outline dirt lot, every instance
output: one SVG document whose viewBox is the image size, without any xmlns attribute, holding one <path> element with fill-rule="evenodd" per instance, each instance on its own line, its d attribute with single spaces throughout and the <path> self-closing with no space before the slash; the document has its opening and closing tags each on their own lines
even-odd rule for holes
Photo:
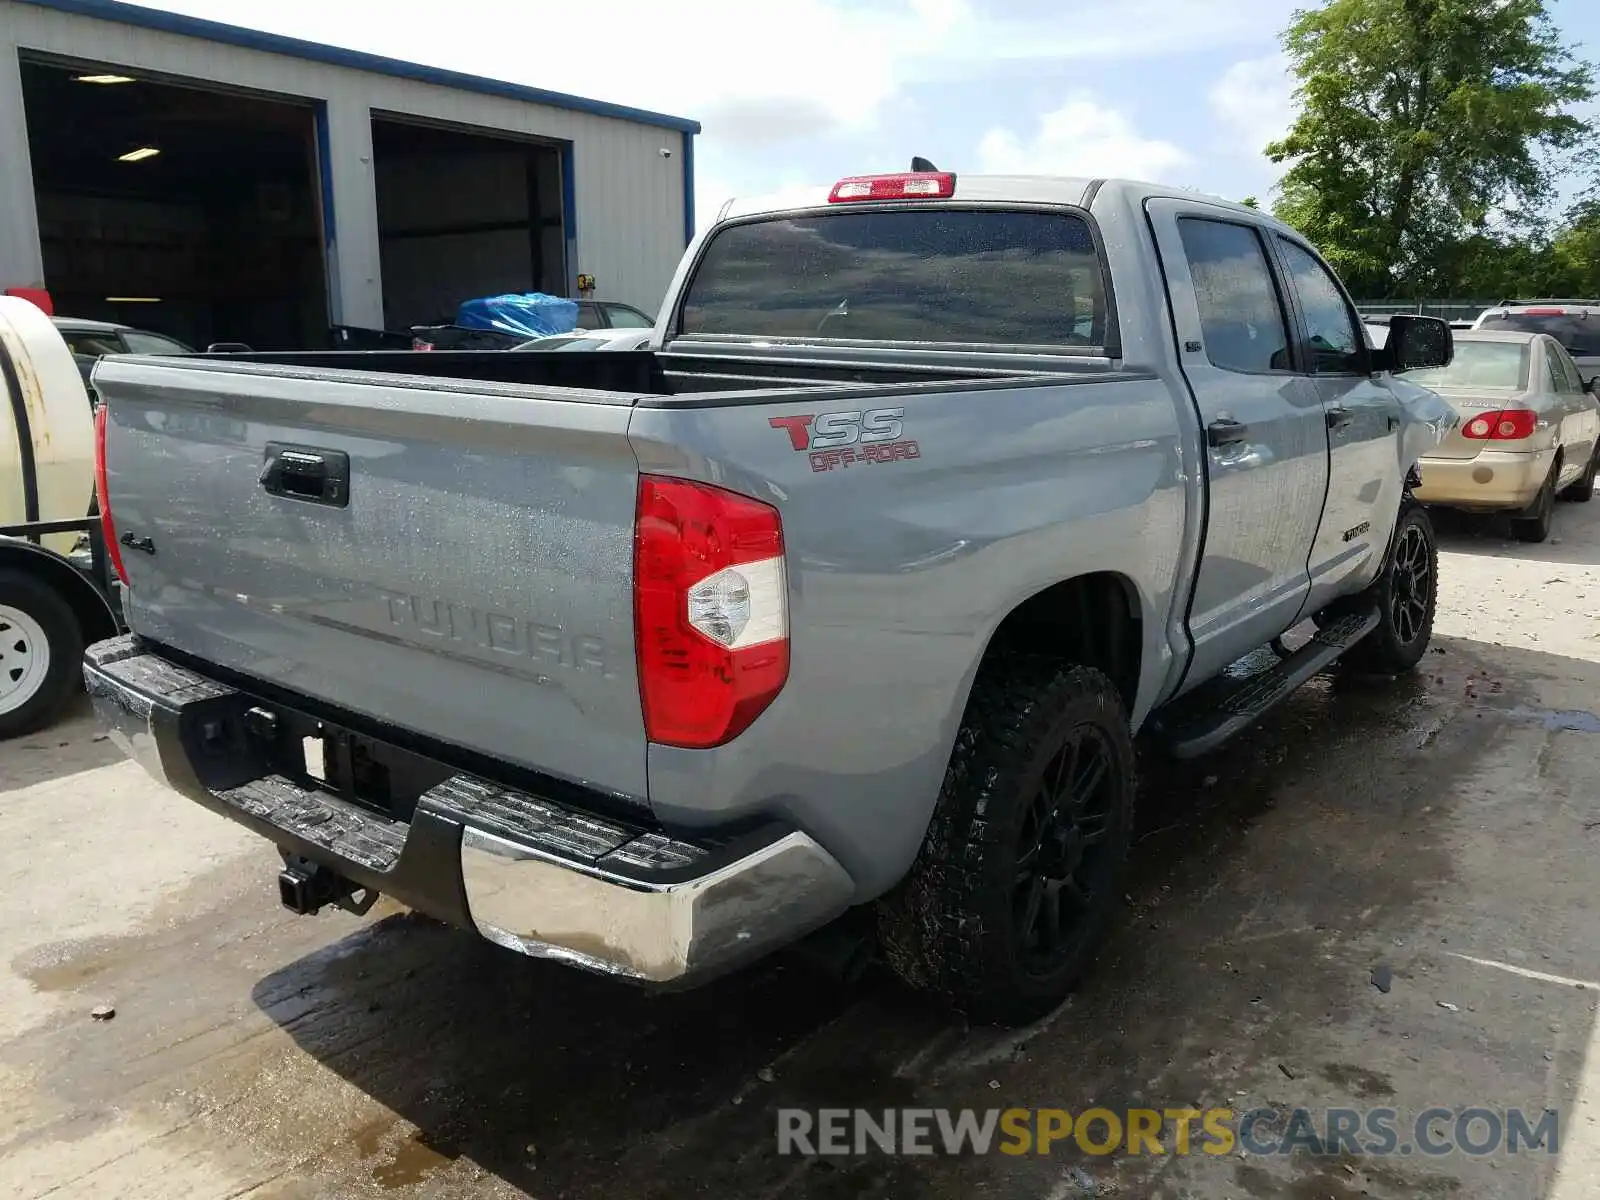
<svg viewBox="0 0 1600 1200">
<path fill-rule="evenodd" d="M 1150 770 L 1130 903 L 1090 982 L 1052 1020 L 1018 1035 L 965 1030 L 876 976 L 853 988 L 826 984 L 799 963 L 781 960 L 696 993 L 658 998 L 526 960 L 397 910 L 296 919 L 277 907 L 271 847 L 158 788 L 100 738 L 88 713 L 0 753 L 0 1195 L 30 1197 L 612 1196 L 1257 1198 L 1448 1197 L 1579 1200 L 1600 1195 L 1600 933 L 1594 884 L 1600 849 L 1600 622 L 1600 506 L 1562 506 L 1551 543 L 1524 547 L 1467 522 L 1447 522 L 1437 646 L 1414 681 L 1319 681 L 1243 742 L 1192 767 Z M 797 1158 L 775 1152 L 778 1107 L 1058 1107 L 1394 1107 L 1406 1123 L 1431 1105 L 1559 1112 L 1561 1152 L 1427 1157 L 1088 1156 L 1064 1142 L 1046 1156 Z"/>
</svg>

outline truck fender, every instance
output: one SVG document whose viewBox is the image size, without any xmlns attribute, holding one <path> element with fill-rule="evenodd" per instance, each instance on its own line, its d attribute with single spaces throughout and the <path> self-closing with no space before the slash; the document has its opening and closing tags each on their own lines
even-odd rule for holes
<svg viewBox="0 0 1600 1200">
<path fill-rule="evenodd" d="M 0 539 L 0 569 L 19 570 L 47 584 L 67 601 L 76 615 L 86 643 L 113 636 L 119 631 L 120 623 L 114 604 L 87 575 L 54 551 L 23 540 Z"/>
</svg>

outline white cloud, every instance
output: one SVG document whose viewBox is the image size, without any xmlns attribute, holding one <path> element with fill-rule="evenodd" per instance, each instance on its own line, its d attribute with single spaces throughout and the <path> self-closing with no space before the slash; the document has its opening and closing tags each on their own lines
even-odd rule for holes
<svg viewBox="0 0 1600 1200">
<path fill-rule="evenodd" d="M 1259 40 L 1263 29 L 1274 29 L 1289 0 L 1233 0 L 1223 7 L 1194 0 L 1091 0 L 1075 5 L 1045 5 L 1036 0 L 844 0 L 680 0 L 664 9 L 658 0 L 608 0 L 599 16 L 570 11 L 556 19 L 546 5 L 503 5 L 479 20 L 445 20 L 435 0 L 388 0 L 377 20 L 369 4 L 331 4 L 324 0 L 145 0 L 156 7 L 467 72 L 701 119 L 707 136 L 745 147 L 871 126 L 889 97 L 965 75 L 976 76 L 1024 60 L 1047 61 L 1149 57 Z"/>
<path fill-rule="evenodd" d="M 1234 62 L 1213 85 L 1208 94 L 1209 105 L 1235 152 L 1259 156 L 1267 144 L 1282 137 L 1290 129 L 1294 114 L 1293 94 L 1295 86 L 1286 55 L 1276 55 Z"/>
<path fill-rule="evenodd" d="M 996 127 L 985 133 L 978 146 L 979 167 L 984 173 L 1045 175 L 1112 176 L 1158 181 L 1169 180 L 1174 171 L 1189 162 L 1189 156 L 1171 142 L 1142 136 L 1125 113 L 1102 104 L 1088 92 L 1077 92 L 1060 107 L 1040 117 L 1037 129 L 1025 138 L 1010 128 Z"/>
<path fill-rule="evenodd" d="M 253 0 L 156 0 L 156 7 L 476 74 L 701 119 L 709 136 L 721 136 L 725 124 L 731 144 L 809 136 L 823 129 L 869 126 L 880 105 L 904 83 L 903 64 L 956 42 L 955 31 L 974 22 L 965 0 L 897 0 L 891 5 L 861 8 L 847 0 L 788 0 L 764 13 L 741 0 L 681 0 L 665 9 L 657 0 L 608 0 L 600 17 L 571 10 L 556 19 L 546 5 L 506 5 L 479 20 L 446 20 L 433 0 L 388 0 L 378 20 L 368 5 L 330 4 L 325 0 L 283 0 L 266 7 Z"/>
</svg>

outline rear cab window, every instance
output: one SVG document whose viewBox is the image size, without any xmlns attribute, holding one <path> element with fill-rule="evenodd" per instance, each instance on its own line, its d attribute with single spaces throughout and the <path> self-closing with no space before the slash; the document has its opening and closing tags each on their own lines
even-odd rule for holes
<svg viewBox="0 0 1600 1200">
<path fill-rule="evenodd" d="M 1102 260 L 1087 220 L 1072 212 L 921 208 L 807 213 L 728 225 L 708 242 L 682 304 L 677 328 L 681 336 L 902 342 L 995 347 L 1037 347 L 1104 354 L 1115 340 Z"/>
</svg>

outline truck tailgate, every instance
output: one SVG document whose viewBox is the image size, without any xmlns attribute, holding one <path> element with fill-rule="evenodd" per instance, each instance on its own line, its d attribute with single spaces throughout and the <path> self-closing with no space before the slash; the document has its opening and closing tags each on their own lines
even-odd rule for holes
<svg viewBox="0 0 1600 1200">
<path fill-rule="evenodd" d="M 551 400 L 514 385 L 464 384 L 271 367 L 126 359 L 102 362 L 95 383 L 110 412 L 106 437 L 108 490 L 131 592 L 126 611 L 133 632 L 202 660 L 436 739 L 641 801 L 645 794 L 645 743 L 633 646 L 631 562 L 638 465 L 625 437 L 630 411 L 625 397 L 570 392 Z"/>
</svg>

